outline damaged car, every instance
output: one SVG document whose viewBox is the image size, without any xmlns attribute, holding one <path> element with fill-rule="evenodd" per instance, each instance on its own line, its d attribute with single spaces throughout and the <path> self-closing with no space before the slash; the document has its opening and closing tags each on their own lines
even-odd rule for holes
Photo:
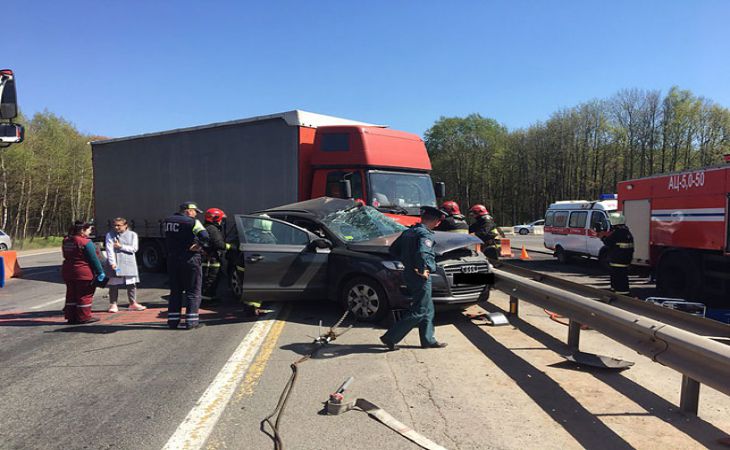
<svg viewBox="0 0 730 450">
<path fill-rule="evenodd" d="M 408 308 L 410 301 L 402 276 L 403 264 L 389 256 L 388 249 L 406 228 L 372 207 L 350 199 L 322 197 L 316 199 L 280 206 L 248 215 L 236 215 L 231 249 L 227 254 L 230 286 L 237 297 L 261 301 L 317 300 L 326 298 L 340 303 L 359 320 L 375 322 L 383 319 L 389 311 Z M 494 278 L 488 260 L 477 248 L 482 241 L 472 235 L 436 232 L 435 242 L 438 270 L 432 274 L 433 301 L 437 309 L 448 307 L 465 307 L 487 299 Z"/>
</svg>

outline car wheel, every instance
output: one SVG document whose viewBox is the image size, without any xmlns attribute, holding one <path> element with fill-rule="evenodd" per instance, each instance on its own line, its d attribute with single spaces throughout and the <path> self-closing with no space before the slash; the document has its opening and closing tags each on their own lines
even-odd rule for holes
<svg viewBox="0 0 730 450">
<path fill-rule="evenodd" d="M 4 251 L 8 250 L 8 246 L 6 244 L 2 243 L 0 243 L 0 251 Z"/>
<path fill-rule="evenodd" d="M 161 245 L 153 240 L 144 240 L 140 246 L 140 261 L 143 268 L 149 272 L 162 272 L 165 265 L 165 255 Z"/>
<path fill-rule="evenodd" d="M 235 299 L 240 301 L 243 297 L 243 273 L 235 268 L 233 268 L 229 273 L 228 279 L 230 288 L 233 293 Z"/>
<path fill-rule="evenodd" d="M 345 307 L 357 320 L 367 322 L 379 322 L 386 314 L 390 308 L 385 292 L 380 285 L 375 280 L 365 277 L 356 277 L 346 283 L 343 288 L 342 293 L 342 302 Z"/>
<path fill-rule="evenodd" d="M 558 246 L 555 251 L 555 256 L 557 259 L 561 264 L 566 264 L 570 261 L 570 257 L 568 254 L 562 247 Z"/>
<path fill-rule="evenodd" d="M 529 230 L 525 228 L 521 228 L 519 231 L 520 236 L 521 235 L 525 235 L 529 234 Z"/>
</svg>

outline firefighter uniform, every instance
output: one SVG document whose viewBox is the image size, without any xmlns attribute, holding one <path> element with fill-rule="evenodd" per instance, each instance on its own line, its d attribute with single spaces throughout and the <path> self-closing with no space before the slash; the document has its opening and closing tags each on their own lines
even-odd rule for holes
<svg viewBox="0 0 730 450">
<path fill-rule="evenodd" d="M 201 265 L 201 247 L 207 246 L 209 239 L 208 233 L 201 223 L 197 219 L 184 214 L 184 210 L 194 210 L 201 212 L 193 202 L 188 202 L 180 206 L 181 211 L 165 219 L 164 228 L 168 256 L 167 260 L 170 286 L 170 294 L 168 312 L 168 326 L 173 329 L 178 327 L 181 321 L 181 311 L 183 304 L 183 294 L 185 298 L 186 315 L 185 315 L 187 329 L 198 327 L 199 321 L 198 311 L 201 299 L 202 270 Z"/>
<path fill-rule="evenodd" d="M 603 238 L 603 242 L 608 248 L 608 258 L 610 269 L 610 276 L 611 290 L 619 294 L 628 295 L 630 294 L 628 275 L 628 270 L 633 257 L 634 247 L 634 242 L 633 237 L 629 229 L 624 225 L 620 224 L 614 226 L 612 232 L 607 236 Z"/>
<path fill-rule="evenodd" d="M 423 224 L 419 223 L 404 231 L 401 235 L 390 247 L 390 254 L 404 265 L 403 278 L 411 298 L 411 303 L 409 308 L 398 321 L 380 338 L 383 343 L 392 349 L 407 335 L 414 326 L 418 326 L 421 346 L 425 348 L 445 346 L 435 341 L 433 324 L 434 308 L 432 298 L 432 283 L 430 275 L 426 280 L 421 275 L 426 269 L 431 273 L 436 272 L 434 232 Z M 430 207 L 423 207 L 439 211 L 438 209 Z"/>
<path fill-rule="evenodd" d="M 465 219 L 464 215 L 458 214 L 450 214 L 434 229 L 437 231 L 441 231 L 459 233 L 465 233 L 465 234 L 469 232 L 469 226 Z"/>
<path fill-rule="evenodd" d="M 483 253 L 488 257 L 494 259 L 498 259 L 499 255 L 499 245 L 497 227 L 491 215 L 487 214 L 476 217 L 475 221 L 469 228 L 469 233 L 473 234 L 482 240 L 484 244 Z"/>
<path fill-rule="evenodd" d="M 216 296 L 217 290 L 221 275 L 221 266 L 223 258 L 223 252 L 227 250 L 230 245 L 225 243 L 221 225 L 207 221 L 204 226 L 209 236 L 209 244 L 203 256 L 202 268 L 203 274 L 202 300 L 213 300 Z"/>
</svg>

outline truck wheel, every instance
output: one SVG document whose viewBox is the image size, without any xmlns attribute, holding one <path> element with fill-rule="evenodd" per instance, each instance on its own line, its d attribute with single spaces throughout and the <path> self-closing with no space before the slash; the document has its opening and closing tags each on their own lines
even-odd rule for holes
<svg viewBox="0 0 730 450">
<path fill-rule="evenodd" d="M 570 262 L 570 257 L 568 254 L 562 247 L 558 246 L 555 251 L 555 257 L 557 258 L 558 262 L 562 264 L 566 264 Z"/>
<path fill-rule="evenodd" d="M 663 295 L 685 299 L 689 299 L 697 297 L 700 293 L 701 287 L 701 276 L 698 262 L 688 254 L 684 252 L 672 252 L 662 256 L 658 265 L 657 272 L 657 288 Z"/>
<path fill-rule="evenodd" d="M 368 277 L 355 277 L 346 283 L 342 290 L 342 302 L 344 306 L 357 320 L 365 322 L 377 322 L 383 319 L 383 318 L 390 309 L 389 303 L 384 291 L 378 282 Z"/>
<path fill-rule="evenodd" d="M 140 259 L 143 269 L 149 272 L 162 272 L 165 266 L 165 255 L 161 245 L 157 242 L 153 240 L 144 240 L 140 246 Z"/>
<path fill-rule="evenodd" d="M 518 230 L 520 235 L 525 235 L 529 234 L 529 230 L 525 228 L 522 228 Z"/>
</svg>

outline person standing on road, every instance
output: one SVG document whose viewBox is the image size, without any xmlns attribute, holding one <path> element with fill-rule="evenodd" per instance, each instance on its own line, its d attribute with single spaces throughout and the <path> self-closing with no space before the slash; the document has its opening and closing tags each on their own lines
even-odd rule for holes
<svg viewBox="0 0 730 450">
<path fill-rule="evenodd" d="M 186 329 L 195 329 L 201 326 L 198 313 L 201 299 L 201 292 L 202 280 L 201 253 L 208 244 L 209 238 L 208 232 L 196 218 L 197 214 L 202 212 L 194 202 L 186 202 L 180 205 L 180 211 L 164 220 L 164 229 L 168 258 L 167 257 L 170 288 L 170 293 L 167 324 L 170 329 L 177 329 L 181 320 L 181 311 L 183 304 L 183 294 L 185 295 L 186 319 Z"/>
<path fill-rule="evenodd" d="M 128 309 L 132 311 L 143 311 L 147 308 L 136 301 L 136 285 L 140 280 L 135 254 L 138 250 L 138 236 L 135 232 L 128 229 L 128 223 L 125 218 L 119 217 L 114 219 L 113 224 L 114 230 L 107 233 L 105 237 L 105 246 L 107 254 L 107 262 L 113 274 L 108 281 L 110 306 L 108 312 L 113 313 L 119 312 L 117 303 L 120 285 L 125 287 L 129 304 Z"/>
<path fill-rule="evenodd" d="M 225 213 L 219 208 L 209 208 L 205 213 L 205 221 L 204 226 L 210 238 L 210 242 L 203 257 L 202 267 L 203 271 L 203 278 L 202 299 L 211 301 L 215 299 L 219 282 L 221 277 L 221 266 L 223 258 L 223 252 L 230 248 L 230 244 L 225 243 L 224 237 L 222 231 L 222 225 L 223 221 L 226 217 Z"/>
<path fill-rule="evenodd" d="M 402 319 L 395 323 L 379 340 L 390 350 L 395 350 L 397 345 L 410 331 L 413 327 L 418 326 L 420 341 L 422 348 L 441 348 L 446 347 L 447 343 L 439 342 L 435 339 L 433 322 L 434 312 L 434 305 L 431 297 L 432 291 L 431 273 L 436 271 L 436 267 L 434 247 L 435 243 L 433 230 L 447 214 L 442 211 L 431 206 L 423 206 L 421 210 L 421 222 L 406 230 L 401 235 L 390 247 L 390 254 L 404 265 L 403 277 L 411 297 L 411 304 L 409 308 L 403 315 Z"/>
<path fill-rule="evenodd" d="M 497 226 L 494 220 L 484 205 L 480 204 L 476 204 L 470 208 L 469 213 L 474 220 L 468 231 L 481 239 L 484 244 L 483 252 L 488 258 L 495 259 L 499 259 L 499 241 L 496 236 L 505 237 L 501 229 Z"/>
<path fill-rule="evenodd" d="M 469 233 L 469 226 L 466 221 L 464 216 L 461 214 L 459 206 L 455 201 L 447 201 L 442 203 L 441 209 L 448 214 L 435 229 L 437 231 L 441 231 L 459 233 Z"/>
<path fill-rule="evenodd" d="M 611 290 L 617 294 L 630 295 L 630 291 L 628 275 L 628 270 L 633 258 L 634 246 L 634 239 L 629 229 L 625 224 L 625 218 L 623 214 L 616 212 L 609 214 L 609 220 L 612 226 L 611 232 L 606 236 L 601 239 L 608 248 L 608 256 L 610 275 Z"/>
<path fill-rule="evenodd" d="M 89 237 L 92 231 L 92 224 L 77 220 L 69 230 L 68 235 L 63 239 L 62 250 L 64 260 L 62 264 L 62 277 L 66 285 L 66 294 L 65 305 L 63 309 L 65 318 L 69 324 L 83 324 L 96 322 L 100 319 L 92 316 L 91 311 L 96 284 L 103 284 L 108 280 L 96 253 L 96 249 Z"/>
</svg>

